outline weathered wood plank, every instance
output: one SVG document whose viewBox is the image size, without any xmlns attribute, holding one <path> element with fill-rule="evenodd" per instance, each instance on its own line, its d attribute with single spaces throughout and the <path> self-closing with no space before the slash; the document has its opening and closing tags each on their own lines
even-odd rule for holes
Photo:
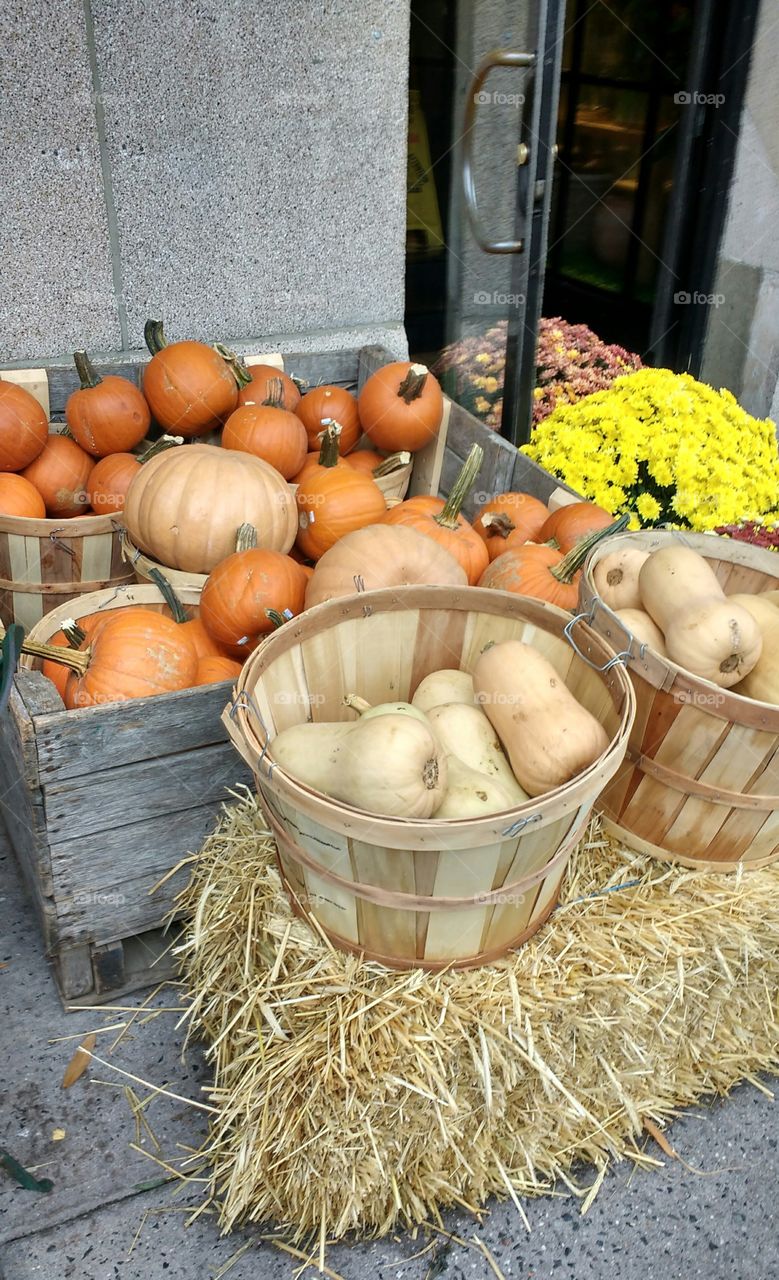
<svg viewBox="0 0 779 1280">
<path fill-rule="evenodd" d="M 50 845 L 55 845 L 60 841 L 134 825 L 140 812 L 149 817 L 168 815 L 202 805 L 219 802 L 225 798 L 225 789 L 249 780 L 247 770 L 230 744 L 225 743 L 174 753 L 112 769 L 93 772 L 91 778 L 66 779 L 53 781 L 43 789 Z"/>
<path fill-rule="evenodd" d="M 40 777 L 43 784 L 93 775 L 96 763 L 104 770 L 226 742 L 228 737 L 221 723 L 221 714 L 230 696 L 230 681 L 210 686 L 202 686 L 149 698 L 34 717 Z"/>
<path fill-rule="evenodd" d="M 133 992 L 158 984 L 177 975 L 177 965 L 171 953 L 180 929 L 175 923 L 166 929 L 156 928 L 122 940 L 123 980 L 121 986 L 101 990 L 93 985 L 77 996 L 68 997 L 63 990 L 60 974 L 55 970 L 61 998 L 66 1011 L 80 1006 L 113 1002 Z M 89 954 L 90 982 L 94 984 L 91 947 L 86 947 Z"/>
<path fill-rule="evenodd" d="M 94 979 L 90 946 L 86 944 L 63 947 L 58 953 L 55 960 L 55 975 L 61 996 L 66 1004 L 69 1000 L 87 996 L 94 990 Z"/>
<path fill-rule="evenodd" d="M 0 720 L 0 810 L 19 866 L 33 901 L 48 947 L 56 940 L 56 913 L 52 897 L 53 893 L 45 816 L 41 794 L 36 782 L 35 751 L 32 725 L 16 686 L 11 691 L 8 707 Z"/>
<path fill-rule="evenodd" d="M 357 385 L 359 392 L 372 373 L 392 360 L 391 353 L 384 347 L 380 345 L 366 345 L 359 350 L 358 357 Z"/>
<path fill-rule="evenodd" d="M 512 490 L 529 493 L 546 503 L 554 490 L 559 488 L 580 498 L 579 494 L 558 478 L 551 475 L 536 463 L 525 455 L 519 452 L 514 452 L 514 464 L 509 486 Z"/>
</svg>

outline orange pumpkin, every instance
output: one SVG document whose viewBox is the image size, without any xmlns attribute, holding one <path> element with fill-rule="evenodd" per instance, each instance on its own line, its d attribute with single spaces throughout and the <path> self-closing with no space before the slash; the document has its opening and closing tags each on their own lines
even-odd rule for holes
<svg viewBox="0 0 779 1280">
<path fill-rule="evenodd" d="M 354 448 L 361 436 L 361 428 L 357 401 L 353 395 L 344 388 L 330 384 L 325 384 L 309 390 L 300 400 L 295 411 L 306 429 L 310 449 L 316 449 L 321 434 L 328 421 L 336 421 L 342 428 L 339 439 L 339 450 L 342 455 L 347 454 Z"/>
<path fill-rule="evenodd" d="M 150 425 L 151 417 L 148 404 L 140 389 L 126 378 L 112 375 L 101 377 L 94 368 L 86 352 L 75 352 L 74 359 L 80 379 L 80 388 L 70 395 L 65 405 L 65 418 L 72 436 L 83 449 L 94 456 L 103 457 L 109 454 L 127 452 L 144 438 Z"/>
<path fill-rule="evenodd" d="M 87 491 L 90 504 L 97 514 L 115 514 L 123 509 L 127 492 L 132 481 L 140 469 L 141 463 L 135 455 L 125 452 L 119 452 L 100 459 L 93 467 L 88 480 Z"/>
<path fill-rule="evenodd" d="M 350 465 L 349 461 L 340 455 L 338 447 L 338 441 L 341 429 L 340 424 L 331 423 L 322 434 L 322 438 L 318 450 L 307 453 L 305 461 L 297 474 L 292 478 L 292 482 L 299 486 L 304 478 L 320 471 Z"/>
<path fill-rule="evenodd" d="M 255 648 L 261 636 L 273 631 L 275 624 L 269 613 L 298 615 L 303 609 L 307 578 L 300 565 L 285 554 L 256 548 L 235 552 L 216 566 L 205 583 L 200 599 L 200 617 L 211 638 L 229 654 L 243 658 Z"/>
<path fill-rule="evenodd" d="M 29 465 L 41 452 L 46 445 L 49 431 L 47 417 L 38 401 L 26 390 L 12 382 L 0 381 L 0 471 L 20 471 Z"/>
<path fill-rule="evenodd" d="M 46 514 L 45 504 L 42 496 L 32 483 L 23 476 L 12 473 L 0 472 L 0 516 L 7 516 L 42 519 Z"/>
<path fill-rule="evenodd" d="M 378 369 L 367 379 L 358 397 L 358 410 L 363 429 L 377 449 L 392 452 L 407 450 L 413 452 L 431 442 L 437 436 L 443 413 L 443 398 L 440 386 L 434 375 L 425 366 L 406 362 L 393 362 Z"/>
<path fill-rule="evenodd" d="M 358 449 L 350 453 L 346 460 L 349 465 L 368 474 L 372 475 L 375 469 L 382 464 L 385 460 L 384 456 L 375 451 L 368 449 Z"/>
<path fill-rule="evenodd" d="M 483 452 L 479 445 L 474 445 L 455 482 L 448 500 L 424 496 L 407 499 L 388 511 L 384 518 L 384 523 L 409 527 L 431 538 L 448 551 L 463 568 L 471 585 L 477 584 L 489 563 L 486 544 L 460 512 L 464 502 L 481 466 Z"/>
<path fill-rule="evenodd" d="M 486 544 L 490 561 L 514 545 L 538 541 L 541 529 L 549 516 L 548 508 L 539 500 L 528 494 L 516 492 L 508 492 L 499 495 L 483 506 L 477 514 L 473 522 L 473 527 Z"/>
<path fill-rule="evenodd" d="M 559 550 L 544 544 L 527 544 L 513 548 L 492 561 L 480 579 L 478 586 L 503 590 L 543 600 L 565 610 L 575 611 L 578 605 L 578 587 L 582 566 L 592 547 L 605 537 L 626 527 L 628 516 L 623 516 L 620 520 L 587 535 L 564 555 Z"/>
<path fill-rule="evenodd" d="M 148 320 L 143 334 L 152 357 L 143 372 L 143 392 L 156 422 L 166 431 L 189 438 L 205 434 L 221 426 L 238 404 L 238 384 L 229 363 L 212 347 L 197 341 L 178 341 L 167 346 L 161 321 Z"/>
<path fill-rule="evenodd" d="M 66 654 L 66 661 L 74 668 L 67 682 L 65 704 L 70 708 L 91 706 L 145 697 L 187 688 L 194 684 L 197 668 L 197 657 L 181 627 L 164 615 L 139 606 L 115 610 L 89 638 L 87 651 Z"/>
<path fill-rule="evenodd" d="M 591 533 L 608 527 L 615 518 L 598 504 L 590 502 L 577 502 L 561 507 L 547 518 L 539 531 L 537 541 L 542 542 L 554 542 L 564 554 L 573 549 L 581 539 Z"/>
<path fill-rule="evenodd" d="M 296 494 L 299 513 L 297 546 L 308 559 L 317 560 L 341 537 L 354 530 L 381 521 L 387 510 L 384 496 L 373 478 L 349 466 L 341 466 L 312 468 L 305 473 Z"/>
<path fill-rule="evenodd" d="M 223 430 L 221 442 L 223 448 L 237 450 L 255 455 L 272 465 L 285 479 L 289 480 L 300 471 L 306 459 L 308 443 L 305 427 L 296 415 L 282 408 L 266 405 L 247 404 L 239 407 L 230 415 Z"/>
<path fill-rule="evenodd" d="M 300 391 L 294 381 L 287 374 L 271 365 L 259 364 L 248 366 L 237 357 L 233 357 L 238 364 L 240 385 L 238 396 L 238 405 L 265 404 L 274 392 L 274 382 L 280 382 L 282 392 L 279 407 L 291 412 L 295 411 L 301 399 Z"/>
<path fill-rule="evenodd" d="M 67 634 L 61 630 L 47 641 L 49 645 L 60 648 L 83 649 L 94 631 L 109 615 L 99 614 L 87 615 L 77 620 Z M 62 699 L 65 700 L 65 694 L 69 678 L 72 673 L 69 667 L 50 659 L 45 659 L 42 663 L 42 674 L 54 684 Z"/>
<path fill-rule="evenodd" d="M 200 685 L 218 683 L 236 678 L 241 670 L 241 663 L 225 656 L 209 656 L 199 659 L 194 685 Z"/>
<path fill-rule="evenodd" d="M 94 464 L 93 459 L 77 443 L 66 436 L 52 434 L 40 454 L 23 472 L 24 477 L 32 483 L 42 496 L 48 516 L 55 518 L 75 517 L 89 508 L 88 483 Z"/>
</svg>

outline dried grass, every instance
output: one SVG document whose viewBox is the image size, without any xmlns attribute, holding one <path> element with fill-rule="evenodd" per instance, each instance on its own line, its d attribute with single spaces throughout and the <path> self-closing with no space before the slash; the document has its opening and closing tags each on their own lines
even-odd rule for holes
<svg viewBox="0 0 779 1280">
<path fill-rule="evenodd" d="M 221 1226 L 274 1221 L 294 1243 L 315 1240 L 314 1249 L 349 1232 L 380 1236 L 399 1226 L 441 1222 L 440 1209 L 457 1204 L 475 1211 L 490 1196 L 511 1197 L 524 1217 L 521 1198 L 547 1192 L 559 1178 L 589 1207 L 611 1161 L 628 1158 L 649 1169 L 660 1162 L 641 1147 L 645 1117 L 655 1125 L 706 1094 L 726 1094 L 739 1080 L 779 1068 L 779 868 L 718 877 L 663 865 L 624 850 L 591 830 L 566 877 L 561 906 L 540 933 L 504 964 L 438 975 L 390 972 L 334 950 L 290 912 L 280 887 L 271 844 L 251 797 L 230 808 L 205 846 L 181 903 L 192 915 L 178 951 L 190 997 L 188 1035 L 206 1040 L 215 1078 L 206 1157 Z M 577 1187 L 570 1170 L 581 1161 L 595 1168 L 587 1186 Z"/>
</svg>

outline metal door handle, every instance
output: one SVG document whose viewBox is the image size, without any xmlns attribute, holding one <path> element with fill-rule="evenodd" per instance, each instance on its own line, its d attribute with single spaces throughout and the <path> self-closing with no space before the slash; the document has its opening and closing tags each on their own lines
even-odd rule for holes
<svg viewBox="0 0 779 1280">
<path fill-rule="evenodd" d="M 523 69 L 534 68 L 537 60 L 535 54 L 502 49 L 497 49 L 487 53 L 480 63 L 468 91 L 465 113 L 463 159 L 463 184 L 467 216 L 475 239 L 484 252 L 492 254 L 516 254 L 524 251 L 524 240 L 490 241 L 485 234 L 480 221 L 476 195 L 473 168 L 473 143 L 476 112 L 483 86 L 491 70 L 496 67 Z"/>
</svg>

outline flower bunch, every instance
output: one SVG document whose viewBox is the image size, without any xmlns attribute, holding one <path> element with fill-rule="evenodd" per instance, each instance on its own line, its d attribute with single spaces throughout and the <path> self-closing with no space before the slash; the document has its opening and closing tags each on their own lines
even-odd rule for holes
<svg viewBox="0 0 779 1280">
<path fill-rule="evenodd" d="M 559 402 L 573 403 L 582 397 L 610 386 L 616 377 L 642 366 L 639 357 L 618 346 L 603 343 L 587 325 L 572 325 L 557 317 L 540 320 L 536 367 L 536 386 L 532 421 L 537 424 L 550 413 Z M 492 428 L 499 429 L 501 424 L 507 330 L 507 321 L 499 321 L 483 335 L 466 337 L 444 349 L 433 369 L 449 394 Z"/>
<path fill-rule="evenodd" d="M 761 522 L 751 521 L 743 523 L 720 526 L 715 530 L 716 533 L 727 536 L 739 541 L 743 541 L 771 551 L 779 552 L 779 518 L 769 518 Z"/>
<path fill-rule="evenodd" d="M 728 390 L 717 391 L 686 374 L 676 374 L 669 370 L 645 368 L 617 379 L 610 389 L 588 396 L 574 405 L 560 406 L 535 429 L 530 443 L 522 451 L 575 489 L 613 512 L 633 512 L 633 525 L 669 523 L 697 530 L 759 518 L 777 507 L 779 492 L 779 462 L 775 426 L 770 420 L 757 420 L 743 410 Z"/>
</svg>

